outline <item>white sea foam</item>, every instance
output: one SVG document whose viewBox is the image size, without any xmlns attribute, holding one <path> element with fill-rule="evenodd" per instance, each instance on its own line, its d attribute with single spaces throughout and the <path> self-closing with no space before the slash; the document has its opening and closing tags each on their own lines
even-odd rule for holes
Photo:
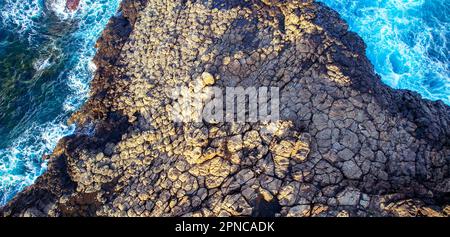
<svg viewBox="0 0 450 237">
<path fill-rule="evenodd" d="M 50 63 L 51 56 L 46 56 L 48 57 L 37 59 L 33 64 L 33 66 L 36 71 L 42 71 L 46 69 L 52 65 L 51 61 Z"/>
</svg>

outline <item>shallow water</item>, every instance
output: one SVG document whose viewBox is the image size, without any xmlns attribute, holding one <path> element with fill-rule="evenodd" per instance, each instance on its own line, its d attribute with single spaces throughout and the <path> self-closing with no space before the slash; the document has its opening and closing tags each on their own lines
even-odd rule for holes
<svg viewBox="0 0 450 237">
<path fill-rule="evenodd" d="M 449 40 L 450 32 L 450 0 L 319 0 L 337 11 L 348 23 L 351 30 L 359 34 L 367 44 L 367 54 L 374 66 L 376 71 L 382 78 L 383 82 L 394 88 L 406 89 L 418 92 L 424 97 L 431 100 L 441 100 L 450 106 L 450 85 L 449 56 L 450 44 Z"/>
<path fill-rule="evenodd" d="M 42 155 L 51 153 L 60 138 L 73 132 L 74 128 L 66 125 L 66 121 L 71 114 L 82 105 L 88 95 L 89 83 L 93 75 L 95 68 L 91 60 L 95 53 L 94 45 L 101 32 L 109 19 L 117 10 L 120 0 L 82 0 L 78 10 L 74 12 L 68 12 L 65 8 L 65 0 L 0 0 L 0 155 L 0 205 L 12 198 L 16 193 L 32 183 L 46 169 L 46 163 L 42 160 Z"/>
</svg>

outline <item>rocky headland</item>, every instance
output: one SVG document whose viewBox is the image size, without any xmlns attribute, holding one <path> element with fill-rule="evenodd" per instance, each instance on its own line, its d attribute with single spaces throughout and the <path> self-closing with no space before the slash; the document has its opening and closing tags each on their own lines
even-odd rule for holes
<svg viewBox="0 0 450 237">
<path fill-rule="evenodd" d="M 111 19 L 98 42 L 95 60 L 97 71 L 91 85 L 90 99 L 68 122 L 78 124 L 74 135 L 62 139 L 49 159 L 48 170 L 34 184 L 19 194 L 0 210 L 2 216 L 448 216 L 450 212 L 450 108 L 441 102 L 424 101 L 417 93 L 389 88 L 381 82 L 365 54 L 365 44 L 356 34 L 348 31 L 348 27 L 335 11 L 313 0 L 166 0 L 123 0 L 119 15 Z M 175 101 L 171 97 L 173 88 L 180 85 L 191 86 L 201 81 L 206 73 L 209 77 L 208 83 L 219 87 L 236 86 L 271 86 L 280 88 L 281 121 L 274 123 L 210 123 L 204 122 L 174 123 L 171 116 Z"/>
<path fill-rule="evenodd" d="M 78 7 L 80 3 L 80 0 L 66 0 L 66 7 L 69 11 L 73 11 L 77 10 Z"/>
</svg>

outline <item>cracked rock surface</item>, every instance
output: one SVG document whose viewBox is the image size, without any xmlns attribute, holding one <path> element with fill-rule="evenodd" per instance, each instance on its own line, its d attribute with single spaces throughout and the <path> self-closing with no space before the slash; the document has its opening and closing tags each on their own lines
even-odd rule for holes
<svg viewBox="0 0 450 237">
<path fill-rule="evenodd" d="M 450 190 L 450 108 L 442 103 L 423 100 L 417 93 L 392 89 L 381 83 L 365 54 L 365 44 L 332 9 L 311 0 L 250 0 L 246 1 L 200 0 L 123 0 L 119 15 L 111 19 L 97 45 L 98 51 L 95 59 L 98 69 L 91 87 L 91 95 L 85 106 L 69 121 L 78 125 L 77 133 L 61 140 L 50 159 L 47 172 L 0 210 L 2 216 L 402 216 L 448 216 L 450 212 L 449 194 Z M 170 98 L 173 88 L 182 85 L 189 87 L 200 81 L 206 86 L 280 87 L 280 121 L 268 123 L 261 122 L 241 123 L 173 122 L 172 110 L 177 102 Z"/>
</svg>

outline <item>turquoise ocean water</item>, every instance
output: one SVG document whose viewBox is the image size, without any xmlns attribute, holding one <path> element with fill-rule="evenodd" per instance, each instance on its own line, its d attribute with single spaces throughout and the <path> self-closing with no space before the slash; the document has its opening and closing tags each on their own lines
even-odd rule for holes
<svg viewBox="0 0 450 237">
<path fill-rule="evenodd" d="M 70 13 L 65 10 L 65 0 L 0 0 L 0 206 L 25 187 L 33 183 L 35 179 L 45 171 L 46 163 L 42 160 L 42 156 L 51 152 L 60 138 L 73 132 L 74 128 L 66 125 L 67 118 L 82 105 L 88 95 L 89 85 L 95 67 L 91 61 L 95 53 L 94 44 L 109 18 L 116 13 L 120 0 L 81 0 L 81 5 L 77 11 Z M 450 105 L 449 41 L 449 0 L 320 0 L 339 12 L 349 24 L 351 30 L 357 32 L 365 41 L 368 46 L 367 54 L 385 83 L 392 87 L 412 90 L 431 100 L 441 100 Z"/>
<path fill-rule="evenodd" d="M 382 78 L 383 82 L 394 88 L 411 90 L 419 93 L 424 97 L 431 100 L 441 100 L 450 106 L 450 76 L 449 63 L 450 57 L 449 53 L 450 49 L 450 0 L 319 0 L 335 10 L 348 22 L 351 30 L 359 34 L 367 44 L 367 55 L 374 65 L 376 71 Z"/>
<path fill-rule="evenodd" d="M 60 138 L 73 132 L 74 128 L 66 125 L 66 121 L 71 114 L 82 105 L 88 95 L 89 85 L 95 66 L 91 60 L 95 54 L 95 43 L 110 17 L 116 13 L 120 0 L 81 0 L 78 11 L 68 12 L 65 8 L 65 0 L 0 0 L 0 206 L 12 198 L 16 193 L 32 183 L 47 167 L 41 156 L 51 153 Z"/>
</svg>

